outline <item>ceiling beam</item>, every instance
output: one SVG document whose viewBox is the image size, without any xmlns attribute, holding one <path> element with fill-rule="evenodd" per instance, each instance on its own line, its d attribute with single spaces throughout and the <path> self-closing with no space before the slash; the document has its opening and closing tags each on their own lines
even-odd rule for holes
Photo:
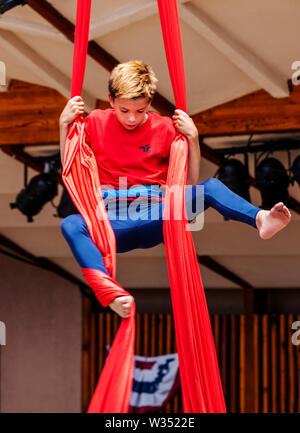
<svg viewBox="0 0 300 433">
<path fill-rule="evenodd" d="M 2 152 L 25 165 L 26 165 L 39 173 L 43 173 L 45 172 L 45 168 L 44 164 L 38 163 L 32 160 L 32 158 L 28 153 L 24 152 L 22 146 L 1 146 L 0 149 Z M 57 183 L 62 185 L 63 183 L 62 178 L 60 174 L 56 174 L 56 181 Z"/>
<path fill-rule="evenodd" d="M 70 41 L 74 43 L 74 34 L 75 28 L 74 24 L 69 21 L 56 9 L 49 3 L 45 0 L 27 0 L 28 5 L 57 29 Z M 105 69 L 110 72 L 116 65 L 120 63 L 119 61 L 94 41 L 90 41 L 88 45 L 88 55 L 92 58 Z M 152 104 L 154 108 L 161 112 L 162 114 L 169 115 L 173 112 L 175 107 L 164 97 L 158 93 L 155 96 Z"/>
<path fill-rule="evenodd" d="M 203 37 L 238 68 L 250 78 L 274 97 L 280 98 L 289 96 L 289 91 L 286 78 L 278 73 L 256 55 L 243 45 L 218 24 L 211 19 L 204 11 L 195 6 L 191 1 L 180 6 L 180 17 L 199 34 Z"/>
<path fill-rule="evenodd" d="M 12 54 L 25 66 L 29 68 L 34 74 L 38 76 L 50 86 L 54 88 L 67 98 L 71 97 L 70 96 L 71 80 L 55 66 L 47 60 L 41 56 L 21 39 L 13 33 L 7 30 L 0 30 L 0 46 L 8 51 Z M 96 99 L 85 91 L 83 91 L 82 94 L 85 101 L 85 106 L 87 111 L 94 109 L 96 103 Z"/>
<path fill-rule="evenodd" d="M 21 146 L 16 147 L 12 146 L 2 146 L 0 147 L 1 151 L 14 159 L 35 170 L 39 173 L 43 173 L 44 171 L 44 165 L 33 162 L 29 155 L 24 152 Z"/>
<path fill-rule="evenodd" d="M 39 257 L 35 256 L 12 241 L 6 237 L 0 234 L 0 245 L 7 249 L 12 251 L 22 258 L 25 259 L 28 264 L 32 264 L 52 272 L 73 283 L 77 285 L 83 285 L 91 291 L 91 288 L 85 284 L 79 279 L 50 260 L 44 257 Z M 215 260 L 208 256 L 197 256 L 198 262 L 224 278 L 238 285 L 243 288 L 253 288 L 250 284 L 223 266 L 217 263 Z"/>
<path fill-rule="evenodd" d="M 66 37 L 69 41 L 74 42 L 74 34 L 75 26 L 69 21 L 53 7 L 50 3 L 45 0 L 27 0 L 26 2 L 30 7 L 47 21 L 55 28 Z"/>
<path fill-rule="evenodd" d="M 30 7 L 47 21 L 58 30 L 70 41 L 74 44 L 75 25 L 64 17 L 63 15 L 48 2 L 45 0 L 28 0 L 27 2 Z M 105 50 L 93 41 L 90 41 L 88 45 L 88 54 L 106 70 L 110 71 L 120 62 Z"/>
<path fill-rule="evenodd" d="M 87 286 L 91 292 L 91 289 L 79 279 L 50 260 L 44 257 L 39 257 L 35 256 L 12 241 L 6 237 L 0 234 L 0 245 L 7 249 L 12 251 L 25 260 L 28 264 L 33 264 L 42 268 L 50 271 L 75 284 L 80 286 L 81 285 Z M 215 260 L 208 256 L 197 256 L 198 262 L 202 265 L 206 267 L 224 278 L 238 285 L 243 288 L 253 288 L 253 286 L 226 268 L 215 261 Z"/>
<path fill-rule="evenodd" d="M 228 269 L 209 256 L 203 255 L 197 255 L 197 259 L 199 263 L 200 264 L 206 267 L 211 270 L 217 274 L 239 286 L 242 288 L 253 288 L 253 286 L 245 280 L 239 277 L 239 276 Z"/>
<path fill-rule="evenodd" d="M 91 289 L 88 285 L 82 282 L 81 280 L 50 260 L 44 257 L 38 257 L 32 254 L 17 244 L 6 237 L 0 233 L 0 246 L 4 247 L 4 248 L 14 252 L 16 254 L 9 254 L 9 251 L 0 251 L 6 253 L 12 257 L 18 260 L 19 259 L 24 262 L 41 268 L 49 271 L 80 287 L 82 291 L 82 288 L 88 294 L 95 298 Z"/>
</svg>

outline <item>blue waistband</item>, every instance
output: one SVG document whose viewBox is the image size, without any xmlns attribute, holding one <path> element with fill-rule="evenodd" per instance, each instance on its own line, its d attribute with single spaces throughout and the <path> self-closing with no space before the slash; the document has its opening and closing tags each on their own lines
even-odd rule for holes
<svg viewBox="0 0 300 433">
<path fill-rule="evenodd" d="M 105 190 L 101 190 L 103 199 L 105 202 L 110 201 L 116 201 L 124 199 L 125 200 L 131 200 L 139 198 L 147 200 L 154 199 L 162 200 L 164 196 L 164 189 L 157 185 L 139 185 L 141 186 L 136 186 L 129 189 L 125 189 L 119 190 L 115 189 Z"/>
</svg>

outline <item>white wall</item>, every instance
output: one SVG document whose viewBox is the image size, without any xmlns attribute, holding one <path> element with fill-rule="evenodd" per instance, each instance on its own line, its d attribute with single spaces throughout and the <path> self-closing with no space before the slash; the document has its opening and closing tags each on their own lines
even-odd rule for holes
<svg viewBox="0 0 300 433">
<path fill-rule="evenodd" d="M 81 296 L 78 287 L 49 272 L 15 260 L 0 253 L 0 320 L 6 324 L 6 346 L 1 346 L 0 361 L 0 388 L 1 394 L 0 412 L 81 412 Z"/>
</svg>

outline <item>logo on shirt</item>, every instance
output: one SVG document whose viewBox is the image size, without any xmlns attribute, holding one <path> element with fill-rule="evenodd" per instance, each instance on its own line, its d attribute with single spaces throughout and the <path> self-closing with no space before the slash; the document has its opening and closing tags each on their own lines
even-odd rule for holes
<svg viewBox="0 0 300 433">
<path fill-rule="evenodd" d="M 148 143 L 147 145 L 141 146 L 140 145 L 139 149 L 143 149 L 144 152 L 148 152 L 151 148 L 151 147 Z"/>
</svg>

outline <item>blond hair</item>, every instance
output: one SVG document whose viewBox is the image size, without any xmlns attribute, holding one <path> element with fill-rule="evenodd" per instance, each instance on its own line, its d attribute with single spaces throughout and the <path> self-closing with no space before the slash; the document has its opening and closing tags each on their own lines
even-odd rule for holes
<svg viewBox="0 0 300 433">
<path fill-rule="evenodd" d="M 142 61 L 132 60 L 125 63 L 122 63 L 116 66 L 111 73 L 108 86 L 110 95 L 114 98 L 117 97 L 129 99 L 135 99 L 141 97 L 146 97 L 150 100 L 152 99 L 155 93 L 157 79 L 151 67 Z"/>
</svg>

